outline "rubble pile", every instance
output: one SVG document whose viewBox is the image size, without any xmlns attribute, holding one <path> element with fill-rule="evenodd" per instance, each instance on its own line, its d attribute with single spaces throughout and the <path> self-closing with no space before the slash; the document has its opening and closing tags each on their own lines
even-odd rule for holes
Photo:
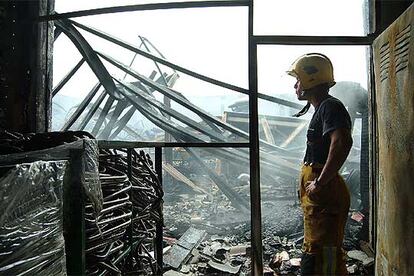
<svg viewBox="0 0 414 276">
<path fill-rule="evenodd" d="M 171 248 L 165 253 L 164 258 L 167 272 L 163 275 L 246 275 L 250 267 L 250 242 L 240 242 L 239 238 L 234 236 L 228 237 L 224 237 L 217 235 L 208 235 L 206 231 L 193 228 L 189 228 L 179 240 L 175 241 Z M 190 242 L 189 236 L 191 236 L 192 241 Z"/>
<path fill-rule="evenodd" d="M 235 236 L 206 235 L 205 231 L 193 228 L 189 228 L 182 238 L 176 240 L 173 238 L 166 238 L 169 244 L 165 253 L 165 258 L 164 275 L 171 276 L 219 275 L 250 275 L 251 262 L 250 258 L 251 246 L 247 240 L 240 242 L 240 238 Z M 287 237 L 275 236 L 268 238 L 264 241 L 264 247 L 272 247 L 273 255 L 265 254 L 264 259 L 264 275 L 300 275 L 300 265 L 302 252 L 301 247 L 303 240 L 303 235 L 292 239 Z M 360 250 L 352 250 L 347 252 L 347 268 L 349 275 L 373 275 L 374 256 L 372 251 L 368 254 Z M 199 240 L 188 246 L 188 232 L 198 232 L 203 234 L 198 236 Z"/>
<path fill-rule="evenodd" d="M 205 230 L 211 234 L 223 234 L 229 231 L 236 234 L 243 235 L 245 231 L 242 229 L 249 229 L 250 214 L 245 213 L 238 210 L 233 207 L 228 199 L 218 191 L 212 191 L 211 195 L 180 194 L 173 197 L 169 196 L 165 196 L 164 213 L 165 225 L 168 225 L 168 232 L 175 237 L 180 236 L 192 225 L 199 229 Z"/>
<path fill-rule="evenodd" d="M 164 239 L 166 252 L 165 256 L 173 255 L 182 257 L 172 265 L 165 260 L 164 275 L 249 275 L 250 267 L 250 240 L 251 236 L 250 227 L 250 215 L 235 209 L 227 199 L 214 189 L 209 189 L 209 195 L 192 194 L 188 191 L 167 196 L 166 204 L 164 208 L 165 222 Z M 289 200 L 267 200 L 262 202 L 263 230 L 263 249 L 264 275 L 300 275 L 300 259 L 302 254 L 303 230 L 302 210 L 297 199 Z M 350 275 L 371 275 L 373 259 L 363 259 L 359 254 L 353 254 L 361 248 L 358 234 L 362 226 L 362 220 L 357 219 L 355 213 L 350 213 L 346 229 L 344 249 L 350 253 L 347 258 L 347 267 Z M 182 246 L 177 246 L 188 231 L 192 232 L 197 231 L 203 232 L 198 243 L 194 243 L 194 247 L 186 247 L 184 255 Z M 174 247 L 181 247 L 179 252 Z"/>
<path fill-rule="evenodd" d="M 374 275 L 375 268 L 374 266 L 375 258 L 375 254 L 373 250 L 368 243 L 364 241 L 360 241 L 359 246 L 360 250 L 351 250 L 347 252 L 347 270 L 350 275 Z"/>
</svg>

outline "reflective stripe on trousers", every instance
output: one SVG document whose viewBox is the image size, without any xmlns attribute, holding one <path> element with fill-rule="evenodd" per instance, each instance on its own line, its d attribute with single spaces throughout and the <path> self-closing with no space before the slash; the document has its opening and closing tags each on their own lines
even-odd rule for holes
<svg viewBox="0 0 414 276">
<path fill-rule="evenodd" d="M 342 249 L 342 245 L 344 236 L 344 230 L 348 214 L 350 202 L 350 197 L 348 189 L 343 179 L 340 175 L 336 175 L 329 183 L 327 183 L 315 193 L 309 196 L 305 192 L 307 181 L 311 181 L 318 177 L 322 166 L 315 166 L 303 165 L 300 178 L 300 190 L 301 204 L 304 214 L 304 242 L 303 247 L 304 253 L 315 257 L 315 264 L 314 273 L 307 274 L 304 270 L 304 275 L 346 275 L 347 273 L 345 262 L 345 257 Z"/>
</svg>

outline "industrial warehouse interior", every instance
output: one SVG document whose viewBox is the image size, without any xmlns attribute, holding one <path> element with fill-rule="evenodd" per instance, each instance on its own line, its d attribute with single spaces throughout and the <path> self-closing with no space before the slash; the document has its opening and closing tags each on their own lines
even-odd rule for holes
<svg viewBox="0 0 414 276">
<path fill-rule="evenodd" d="M 179 276 L 212 275 L 321 275 L 307 272 L 309 256 L 308 244 L 327 231 L 336 234 L 337 225 L 333 223 L 324 228 L 319 225 L 318 216 L 337 217 L 325 209 L 317 213 L 317 205 L 307 206 L 308 188 L 314 184 L 317 190 L 326 188 L 319 181 L 327 170 L 334 142 L 330 144 L 328 159 L 319 167 L 306 161 L 312 141 L 308 129 L 319 109 L 309 106 L 314 98 L 301 98 L 297 91 L 309 91 L 299 73 L 291 70 L 301 58 L 315 55 L 329 61 L 332 77 L 329 94 L 340 101 L 349 115 L 351 146 L 335 174 L 344 184 L 350 196 L 338 251 L 322 251 L 323 258 L 332 253 L 345 262 L 343 272 L 338 262 L 320 264 L 326 275 L 414 275 L 414 184 L 414 5 L 412 0 L 293 0 L 285 1 L 263 0 L 87 0 L 1 0 L 0 6 L 0 195 L 0 275 L 156 275 Z M 307 165 L 313 174 L 318 169 L 321 177 L 304 186 L 303 169 Z"/>
</svg>

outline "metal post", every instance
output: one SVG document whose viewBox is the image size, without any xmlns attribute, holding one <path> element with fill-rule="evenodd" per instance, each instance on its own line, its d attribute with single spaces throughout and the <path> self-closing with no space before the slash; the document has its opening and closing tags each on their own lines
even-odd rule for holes
<svg viewBox="0 0 414 276">
<path fill-rule="evenodd" d="M 66 259 L 67 275 L 85 275 L 85 235 L 84 228 L 85 230 L 84 208 L 85 208 L 82 183 L 80 176 L 80 172 L 82 171 L 82 150 L 72 150 L 70 153 L 70 162 L 69 177 L 65 178 L 64 187 L 64 229 L 65 245 Z"/>
<path fill-rule="evenodd" d="M 369 183 L 370 197 L 369 232 L 369 240 L 371 245 L 374 250 L 376 250 L 377 234 L 377 227 L 378 215 L 377 211 L 378 203 L 378 198 L 377 183 L 379 183 L 379 176 L 378 151 L 379 153 L 378 144 L 378 119 L 376 99 L 375 88 L 375 82 L 373 49 L 371 45 L 370 50 L 369 58 L 370 62 L 370 75 L 369 73 L 370 80 L 369 82 L 370 84 L 368 96 L 369 106 L 368 104 L 369 132 Z"/>
<path fill-rule="evenodd" d="M 130 248 L 131 252 L 127 261 L 127 267 L 132 270 L 132 265 L 133 247 L 132 249 L 133 241 L 133 227 L 134 211 L 133 206 L 131 203 L 131 208 L 132 214 L 131 219 L 131 223 L 128 229 L 128 240 L 129 244 L 128 245 Z M 134 150 L 130 148 L 128 149 L 127 150 L 127 175 L 130 182 L 132 183 L 132 150 Z M 129 192 L 130 201 L 131 200 L 132 202 L 132 186 Z"/>
<path fill-rule="evenodd" d="M 158 267 L 157 271 L 157 275 L 162 275 L 163 269 L 163 225 L 164 223 L 163 218 L 162 203 L 160 203 L 159 210 L 160 216 L 160 220 L 157 222 L 156 227 L 155 253 L 155 257 L 157 262 Z M 162 147 L 155 147 L 155 169 L 162 188 Z"/>
<path fill-rule="evenodd" d="M 250 0 L 249 5 L 248 19 L 249 39 L 249 47 L 248 51 L 249 61 L 249 131 L 250 153 L 250 187 L 251 209 L 251 221 L 252 269 L 252 275 L 258 276 L 263 275 L 262 242 L 261 216 L 260 181 L 260 169 L 259 146 L 258 121 L 258 100 L 257 67 L 257 46 L 254 40 L 253 27 L 253 0 Z"/>
</svg>

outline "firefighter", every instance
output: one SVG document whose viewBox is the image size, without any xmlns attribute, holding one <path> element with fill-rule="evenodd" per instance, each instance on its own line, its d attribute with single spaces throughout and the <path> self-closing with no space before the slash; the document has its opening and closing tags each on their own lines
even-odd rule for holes
<svg viewBox="0 0 414 276">
<path fill-rule="evenodd" d="M 350 204 L 350 197 L 348 189 L 343 179 L 338 172 L 348 155 L 352 145 L 351 129 L 352 125 L 350 117 L 342 102 L 328 94 L 330 88 L 335 84 L 332 64 L 328 57 L 319 53 L 309 53 L 298 58 L 292 65 L 287 73 L 296 78 L 295 88 L 298 99 L 309 102 L 296 116 L 301 116 L 305 114 L 312 104 L 315 110 L 309 125 L 307 133 L 307 147 L 301 171 L 299 192 L 301 204 L 304 215 L 304 233 L 303 254 L 301 264 L 301 275 L 346 275 L 345 255 L 342 246 L 345 226 Z"/>
</svg>

